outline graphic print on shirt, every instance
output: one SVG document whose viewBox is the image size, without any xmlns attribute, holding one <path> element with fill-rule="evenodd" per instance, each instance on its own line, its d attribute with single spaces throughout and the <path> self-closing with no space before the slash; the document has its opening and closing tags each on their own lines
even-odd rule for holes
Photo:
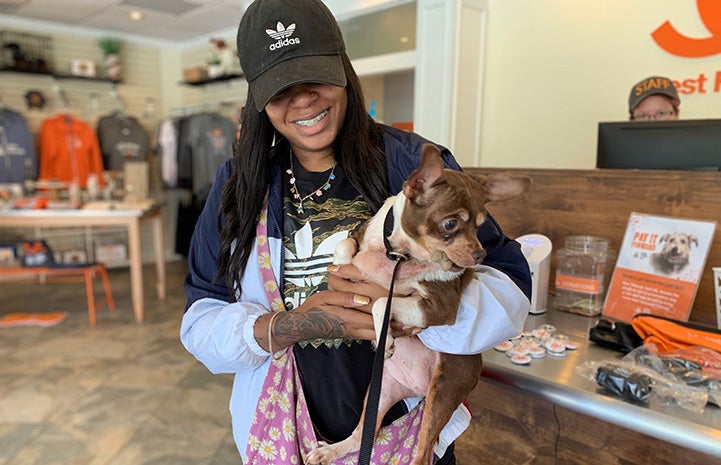
<svg viewBox="0 0 721 465">
<path fill-rule="evenodd" d="M 229 142 L 226 137 L 222 129 L 218 128 L 212 128 L 206 132 L 206 135 L 211 144 L 217 152 L 222 152 L 227 146 Z M 225 156 L 225 153 L 221 154 Z"/>
<path fill-rule="evenodd" d="M 327 267 L 332 263 L 336 245 L 359 227 L 370 215 L 367 205 L 341 173 L 339 181 L 328 192 L 329 198 L 322 203 L 306 200 L 304 213 L 300 216 L 287 188 L 284 197 L 284 243 L 285 265 L 283 281 L 283 291 L 284 302 L 287 309 L 295 308 L 302 304 L 308 296 L 318 291 L 327 289 Z M 351 342 L 340 340 L 317 340 L 309 343 L 316 347 L 324 344 L 329 347 Z M 323 180 L 327 179 L 327 174 L 322 174 Z M 300 343 L 304 346 L 308 343 Z"/>
</svg>

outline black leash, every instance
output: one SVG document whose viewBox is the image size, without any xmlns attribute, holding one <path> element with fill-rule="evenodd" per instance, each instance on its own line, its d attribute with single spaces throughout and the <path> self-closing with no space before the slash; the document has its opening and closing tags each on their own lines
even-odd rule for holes
<svg viewBox="0 0 721 465">
<path fill-rule="evenodd" d="M 391 303 L 396 275 L 402 261 L 408 258 L 404 255 L 393 251 L 388 238 L 392 234 L 394 218 L 392 205 L 386 216 L 384 224 L 383 239 L 388 259 L 396 262 L 393 271 L 381 330 L 373 362 L 370 382 L 363 426 L 361 442 L 359 453 L 358 465 L 369 465 L 374 442 L 382 380 L 385 348 L 391 313 Z"/>
</svg>

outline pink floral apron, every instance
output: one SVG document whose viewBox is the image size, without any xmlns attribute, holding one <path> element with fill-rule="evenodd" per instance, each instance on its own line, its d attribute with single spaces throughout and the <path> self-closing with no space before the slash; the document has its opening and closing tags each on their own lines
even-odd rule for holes
<svg viewBox="0 0 721 465">
<path fill-rule="evenodd" d="M 304 458 L 318 443 L 308 410 L 299 375 L 296 369 L 291 346 L 274 354 L 254 414 L 247 443 L 245 465 L 271 465 L 304 464 Z M 409 463 L 415 452 L 424 403 L 422 402 L 408 413 L 387 426 L 382 427 L 375 441 L 371 461 L 372 465 Z M 273 311 L 285 311 L 277 281 L 272 270 L 267 237 L 267 197 L 257 225 L 257 235 L 260 273 L 268 300 Z M 352 465 L 357 463 L 358 455 L 356 451 L 334 460 L 333 465 Z"/>
</svg>

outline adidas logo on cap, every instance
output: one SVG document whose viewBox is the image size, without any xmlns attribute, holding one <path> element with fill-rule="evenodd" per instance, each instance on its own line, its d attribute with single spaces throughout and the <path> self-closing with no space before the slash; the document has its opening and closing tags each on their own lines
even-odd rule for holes
<svg viewBox="0 0 721 465">
<path fill-rule="evenodd" d="M 276 26 L 276 30 L 272 29 L 266 29 L 266 33 L 272 38 L 278 40 L 269 46 L 269 50 L 274 51 L 286 46 L 300 44 L 300 38 L 291 38 L 291 37 L 295 31 L 296 26 L 295 23 L 290 24 L 287 28 L 279 21 Z"/>
</svg>

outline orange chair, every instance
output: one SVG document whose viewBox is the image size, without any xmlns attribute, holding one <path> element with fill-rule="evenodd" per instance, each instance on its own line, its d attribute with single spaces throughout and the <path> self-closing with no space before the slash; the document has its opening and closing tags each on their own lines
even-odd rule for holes
<svg viewBox="0 0 721 465">
<path fill-rule="evenodd" d="M 85 283 L 90 326 L 96 326 L 96 304 L 94 288 L 94 279 L 100 277 L 103 285 L 105 297 L 97 301 L 98 308 L 107 305 L 112 312 L 115 306 L 105 265 L 101 263 L 62 265 L 55 264 L 52 252 L 44 241 L 25 241 L 23 245 L 23 267 L 0 267 L 0 282 L 36 282 L 42 284 L 49 282 L 68 282 Z"/>
</svg>

